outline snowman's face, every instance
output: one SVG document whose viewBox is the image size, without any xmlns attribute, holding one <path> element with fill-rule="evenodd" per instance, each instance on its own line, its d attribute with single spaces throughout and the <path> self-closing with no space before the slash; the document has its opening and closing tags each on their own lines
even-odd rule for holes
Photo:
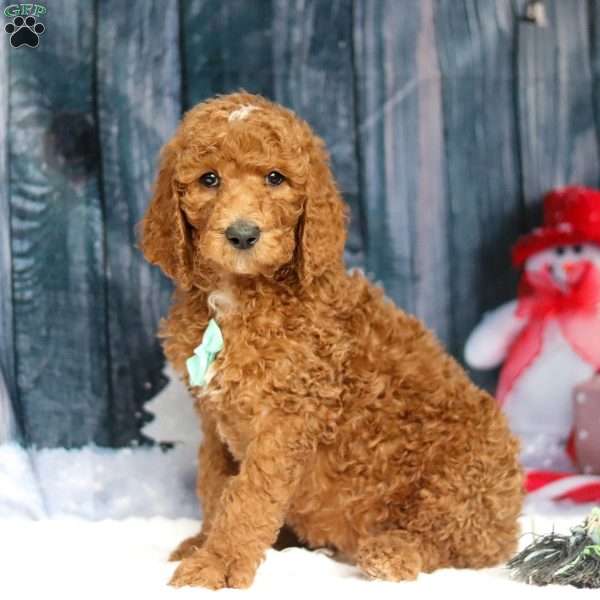
<svg viewBox="0 0 600 600">
<path fill-rule="evenodd" d="M 525 270 L 529 272 L 547 272 L 560 288 L 568 287 L 576 283 L 584 273 L 586 265 L 590 263 L 600 270 L 600 246 L 592 243 L 583 243 L 572 245 L 558 245 L 539 252 L 530 257 L 525 264 Z"/>
</svg>

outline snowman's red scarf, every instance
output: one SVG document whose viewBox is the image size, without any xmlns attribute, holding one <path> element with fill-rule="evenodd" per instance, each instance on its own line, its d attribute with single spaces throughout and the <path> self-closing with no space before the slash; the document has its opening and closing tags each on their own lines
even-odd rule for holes
<svg viewBox="0 0 600 600">
<path fill-rule="evenodd" d="M 509 349 L 501 374 L 496 395 L 500 405 L 504 403 L 515 382 L 529 365 L 535 360 L 541 349 L 545 327 L 550 319 L 556 319 L 564 335 L 576 353 L 584 360 L 600 370 L 600 340 L 597 332 L 600 332 L 600 271 L 592 264 L 587 262 L 582 264 L 582 273 L 577 282 L 566 293 L 558 289 L 549 272 L 526 272 L 521 279 L 518 296 L 517 315 L 525 319 L 526 324 Z"/>
</svg>

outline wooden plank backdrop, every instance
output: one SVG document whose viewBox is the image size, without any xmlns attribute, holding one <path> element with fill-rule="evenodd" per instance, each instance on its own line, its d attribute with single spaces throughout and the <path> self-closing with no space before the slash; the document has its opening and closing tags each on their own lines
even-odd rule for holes
<svg viewBox="0 0 600 600">
<path fill-rule="evenodd" d="M 518 235 L 539 222 L 541 194 L 550 187 L 572 182 L 599 185 L 600 78 L 600 0 L 545 0 L 546 28 L 523 20 L 528 0 L 137 0 L 124 5 L 116 0 L 53 0 L 42 20 L 47 28 L 37 48 L 11 48 L 5 34 L 0 43 L 0 294 L 0 366 L 24 440 L 37 446 L 126 445 L 149 442 L 139 431 L 148 417 L 143 406 L 164 385 L 162 354 L 153 333 L 168 304 L 170 285 L 157 270 L 146 265 L 135 246 L 135 229 L 148 201 L 160 146 L 170 137 L 183 111 L 210 96 L 243 88 L 286 104 L 308 120 L 328 144 L 335 173 L 353 214 L 346 256 L 350 265 L 362 267 L 399 305 L 421 316 L 458 358 L 466 337 L 483 312 L 514 296 L 516 277 L 509 263 L 509 247 Z M 479 377 L 489 387 L 494 379 Z"/>
<path fill-rule="evenodd" d="M 13 435 L 13 413 L 12 404 L 17 400 L 17 391 L 16 387 L 12 303 L 12 275 L 11 252 L 10 217 L 9 190 L 7 183 L 8 179 L 8 142 L 7 138 L 9 114 L 8 107 L 8 86 L 0 84 L 0 444 Z M 8 78 L 8 59 L 7 44 L 0 44 L 0 81 L 6 82 Z M 12 403 L 9 398 L 13 399 Z"/>
<path fill-rule="evenodd" d="M 444 182 L 447 198 L 447 253 L 449 257 L 450 327 L 448 341 L 454 352 L 459 352 L 468 334 L 483 312 L 514 294 L 515 280 L 510 264 L 508 248 L 518 235 L 522 200 L 520 190 L 519 146 L 516 115 L 514 61 L 520 50 L 515 43 L 519 12 L 511 2 L 467 1 L 457 3 L 447 2 L 438 6 L 435 14 L 436 34 L 442 77 L 442 116 L 444 127 Z M 535 25 L 527 24 L 528 29 L 537 30 Z M 477 373 L 481 383 L 486 375 Z"/>
<path fill-rule="evenodd" d="M 148 441 L 138 433 L 147 420 L 144 403 L 155 395 L 165 383 L 161 373 L 162 355 L 155 338 L 158 315 L 162 313 L 170 295 L 170 288 L 160 272 L 142 260 L 136 250 L 136 225 L 142 217 L 150 195 L 157 155 L 163 142 L 175 129 L 181 113 L 181 81 L 179 55 L 179 22 L 176 11 L 165 11 L 162 0 L 138 0 L 129 3 L 127 11 L 120 10 L 121 2 L 111 0 L 99 3 L 97 27 L 97 77 L 98 121 L 101 156 L 100 161 L 105 230 L 108 365 L 111 406 L 111 444 L 117 446 Z M 136 27 L 129 31 L 131 11 L 136 15 Z"/>
<path fill-rule="evenodd" d="M 59 0 L 53 3 L 46 22 L 48 31 L 38 48 L 10 48 L 8 86 L 9 106 L 8 145 L 14 335 L 13 340 L 16 365 L 17 405 L 27 440 L 42 445 L 79 445 L 92 440 L 101 445 L 110 445 L 110 405 L 108 361 L 105 261 L 105 229 L 99 183 L 99 160 L 95 106 L 95 14 L 93 1 L 75 2 Z"/>
<path fill-rule="evenodd" d="M 383 283 L 388 294 L 402 306 L 424 318 L 443 340 L 447 341 L 450 327 L 449 268 L 446 195 L 444 177 L 440 69 L 435 45 L 434 4 L 431 0 L 413 4 L 410 12 L 403 3 L 387 0 L 383 2 L 366 2 L 355 5 L 354 38 L 357 90 L 358 135 L 361 179 L 360 198 L 366 253 L 366 271 Z"/>
</svg>

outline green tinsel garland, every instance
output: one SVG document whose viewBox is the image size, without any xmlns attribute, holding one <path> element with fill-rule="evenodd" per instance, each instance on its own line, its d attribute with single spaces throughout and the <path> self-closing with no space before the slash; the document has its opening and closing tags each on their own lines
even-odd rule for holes
<svg viewBox="0 0 600 600">
<path fill-rule="evenodd" d="M 600 588 L 600 508 L 594 508 L 583 524 L 572 528 L 570 535 L 552 534 L 541 536 L 510 560 L 507 564 L 514 577 L 525 582 L 540 585 L 554 584 L 571 585 L 581 588 Z"/>
</svg>

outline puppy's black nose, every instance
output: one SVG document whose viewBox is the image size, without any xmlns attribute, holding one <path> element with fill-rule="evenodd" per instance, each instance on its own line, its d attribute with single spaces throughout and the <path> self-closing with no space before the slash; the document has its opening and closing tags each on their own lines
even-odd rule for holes
<svg viewBox="0 0 600 600">
<path fill-rule="evenodd" d="M 230 244 L 236 249 L 243 250 L 250 248 L 256 244 L 260 236 L 260 228 L 252 222 L 241 220 L 236 221 L 225 230 L 225 235 Z"/>
</svg>

